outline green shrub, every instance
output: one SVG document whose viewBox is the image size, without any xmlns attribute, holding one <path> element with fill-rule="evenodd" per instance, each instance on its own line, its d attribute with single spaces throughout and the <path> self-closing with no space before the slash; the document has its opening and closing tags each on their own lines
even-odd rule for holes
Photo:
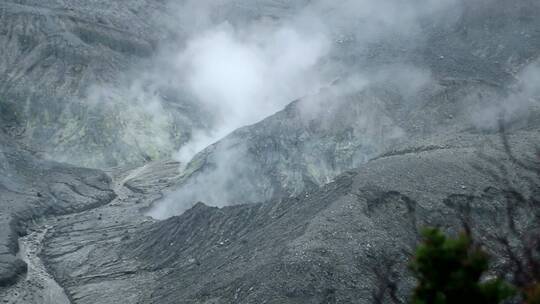
<svg viewBox="0 0 540 304">
<path fill-rule="evenodd" d="M 423 243 L 418 247 L 413 261 L 411 265 L 411 269 L 418 282 L 412 298 L 412 304 L 419 304 L 494 304 L 499 303 L 515 294 L 513 288 L 500 279 L 493 279 L 481 282 L 481 277 L 488 269 L 488 255 L 478 246 L 474 244 L 470 236 L 464 232 L 456 238 L 448 238 L 436 228 L 428 228 L 423 231 Z"/>
</svg>

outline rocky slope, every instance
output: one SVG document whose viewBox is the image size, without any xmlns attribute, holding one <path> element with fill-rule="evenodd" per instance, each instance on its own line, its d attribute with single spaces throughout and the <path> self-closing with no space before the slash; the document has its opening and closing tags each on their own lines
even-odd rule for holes
<svg viewBox="0 0 540 304">
<path fill-rule="evenodd" d="M 82 1 L 13 1 L 0 3 L 0 41 L 4 50 L 0 65 L 0 96 L 1 112 L 10 117 L 10 132 L 21 136 L 21 140 L 49 158 L 74 164 L 96 167 L 104 167 L 122 164 L 140 164 L 150 159 L 167 157 L 189 139 L 193 129 L 203 130 L 213 123 L 210 115 L 194 102 L 178 84 L 171 85 L 141 74 L 163 73 L 170 63 L 160 64 L 152 58 L 159 53 L 160 46 L 183 42 L 190 27 L 189 16 L 177 15 L 166 1 L 148 1 L 142 0 L 113 4 L 105 0 Z M 540 40 L 537 17 L 540 7 L 536 1 L 528 0 L 513 2 L 498 0 L 483 0 L 471 2 L 454 1 L 462 7 L 458 10 L 447 10 L 443 15 L 420 20 L 423 25 L 418 33 L 385 39 L 366 40 L 359 27 L 344 27 L 355 15 L 335 24 L 330 22 L 333 49 L 330 61 L 345 66 L 347 71 L 360 71 L 395 64 L 412 64 L 434 72 L 439 78 L 475 79 L 501 85 L 536 56 Z M 266 18 L 284 20 L 314 4 L 309 1 L 286 2 L 273 0 L 258 1 L 225 1 L 208 7 L 216 25 L 225 21 L 235 24 Z M 344 19 L 329 10 L 324 21 Z"/>
<path fill-rule="evenodd" d="M 460 145 L 438 142 L 442 148 L 413 152 L 403 151 L 374 160 L 354 171 L 341 175 L 332 183 L 316 191 L 304 193 L 300 196 L 264 204 L 235 206 L 218 209 L 198 204 L 184 214 L 153 225 L 127 244 L 129 258 L 140 260 L 148 268 L 160 273 L 156 289 L 151 294 L 151 301 L 159 302 L 202 303 L 372 303 L 378 281 L 377 272 L 392 271 L 399 280 L 398 295 L 403 297 L 410 292 L 411 282 L 405 271 L 406 263 L 418 239 L 418 230 L 425 225 L 438 225 L 453 232 L 460 228 L 462 218 L 468 217 L 479 237 L 488 244 L 489 249 L 504 257 L 492 237 L 498 233 L 508 233 L 512 221 L 518 224 L 518 233 L 524 233 L 538 226 L 538 206 L 529 204 L 517 197 L 508 202 L 507 185 L 486 172 L 494 170 L 502 176 L 501 166 L 512 172 L 512 177 L 518 181 L 529 173 L 503 161 L 507 157 L 498 145 L 489 142 L 479 143 L 473 137 L 460 139 Z M 534 146 L 527 147 L 530 140 L 538 142 L 537 131 L 516 133 L 516 150 L 534 152 Z M 507 204 L 515 204 L 514 219 L 505 219 Z M 523 189 L 524 197 L 531 195 L 527 185 L 516 182 L 513 189 Z M 504 259 L 494 263 L 503 270 Z"/>
<path fill-rule="evenodd" d="M 464 217 L 473 223 L 473 230 L 498 257 L 505 257 L 494 236 L 510 232 L 509 225 L 516 224 L 519 235 L 509 235 L 513 240 L 538 226 L 538 209 L 534 200 L 538 196 L 526 181 L 539 182 L 538 177 L 509 159 L 498 134 L 479 138 L 471 134 L 461 136 L 458 141 L 435 140 L 436 146 L 426 149 L 394 151 L 369 162 L 355 170 L 343 174 L 324 187 L 289 198 L 265 203 L 216 208 L 199 203 L 182 215 L 162 221 L 155 221 L 140 215 L 140 211 L 160 197 L 160 193 L 178 179 L 178 164 L 162 162 L 148 165 L 139 170 L 115 174 L 117 199 L 101 207 L 36 223 L 33 230 L 46 232 L 40 256 L 48 270 L 63 288 L 72 303 L 239 303 L 371 303 L 379 282 L 378 273 L 391 272 L 399 282 L 399 296 L 409 293 L 411 282 L 405 270 L 407 260 L 418 239 L 418 230 L 425 225 L 438 225 L 451 232 L 459 230 Z M 536 128 L 513 131 L 509 136 L 514 157 L 534 166 L 536 149 L 534 143 L 540 139 Z M 506 260 L 501 258 L 494 263 L 493 271 L 507 271 Z M 508 219 L 507 208 L 513 205 L 513 211 Z"/>
<path fill-rule="evenodd" d="M 256 124 L 242 128 L 198 154 L 188 165 L 166 160 L 148 162 L 143 166 L 116 167 L 108 170 L 85 169 L 41 159 L 36 147 L 48 154 L 65 155 L 67 161 L 97 166 L 147 161 L 180 145 L 204 113 L 173 91 L 168 110 L 171 119 L 146 133 L 125 135 L 126 130 L 144 131 L 137 113 L 123 112 L 125 103 L 119 103 L 116 108 L 91 108 L 79 98 L 88 79 L 110 82 L 122 97 L 123 83 L 114 81 L 119 72 L 153 54 L 155 25 L 146 22 L 163 10 L 162 2 L 70 1 L 9 1 L 0 3 L 0 42 L 10 54 L 0 60 L 0 298 L 8 303 L 372 303 L 377 294 L 388 296 L 383 280 L 396 280 L 398 297 L 406 297 L 413 283 L 405 268 L 422 226 L 435 224 L 454 234 L 465 220 L 471 224 L 474 232 L 498 258 L 492 264 L 493 273 L 508 273 L 509 262 L 495 237 L 505 234 L 516 248 L 524 234 L 539 228 L 539 178 L 537 174 L 540 121 L 537 63 L 540 53 L 540 6 L 534 1 L 481 0 L 467 3 L 462 15 L 451 11 L 448 23 L 427 23 L 425 41 L 411 45 L 398 39 L 365 47 L 355 39 L 341 41 L 334 55 L 369 76 L 365 86 L 350 86 L 352 76 L 347 74 L 319 92 L 291 103 L 287 108 Z M 224 1 L 221 18 L 265 16 L 283 17 L 297 6 L 279 1 Z M 153 140 L 158 133 L 171 139 L 154 155 Z M 499 123 L 506 128 L 511 154 L 498 131 Z M 170 218 L 160 221 L 147 216 L 148 212 Z M 150 146 L 141 146 L 139 140 L 146 139 Z M 308 2 L 297 1 L 299 8 Z"/>
<path fill-rule="evenodd" d="M 32 221 L 27 220 L 23 230 L 29 234 L 21 238 L 19 255 L 27 264 L 28 272 L 21 272 L 21 277 L 15 278 L 0 289 L 0 297 L 9 303 L 72 303 L 83 301 L 109 303 L 113 300 L 135 302 L 140 298 L 139 282 L 152 282 L 155 275 L 141 269 L 135 259 L 129 269 L 124 269 L 123 258 L 110 249 L 128 241 L 143 229 L 154 223 L 151 219 L 142 215 L 141 209 L 145 209 L 153 202 L 161 197 L 161 191 L 176 179 L 178 174 L 178 163 L 165 161 L 152 163 L 139 168 L 129 170 L 116 169 L 108 173 L 112 178 L 108 185 L 109 197 L 99 203 L 87 208 L 81 208 L 59 213 L 48 212 L 47 216 L 37 217 Z M 49 260 L 56 260 L 62 263 L 61 269 L 53 268 L 56 263 Z M 115 295 L 100 292 L 110 288 L 115 291 Z M 94 261 L 95 254 L 99 255 L 99 262 Z M 92 273 L 99 268 L 100 274 Z M 73 198 L 72 202 L 77 202 L 77 198 Z"/>
<path fill-rule="evenodd" d="M 2 228 L 0 234 L 0 286 L 6 286 L 14 283 L 18 275 L 24 274 L 26 266 L 16 255 L 18 250 L 17 238 L 25 233 L 25 224 L 37 218 L 50 215 L 70 213 L 82 210 L 94 208 L 109 201 L 115 196 L 110 187 L 110 178 L 100 171 L 75 167 L 38 159 L 28 151 L 18 145 L 14 145 L 11 139 L 0 132 L 0 166 L 2 174 L 0 176 L 0 224 Z"/>
<path fill-rule="evenodd" d="M 138 73 L 155 52 L 157 42 L 167 35 L 167 31 L 161 31 L 159 22 L 168 18 L 165 4 L 159 1 L 112 2 L 108 1 L 1 1 L 0 6 L 0 42 L 3 51 L 0 61 L 0 111 L 10 122 L 9 129 L 11 133 L 19 136 L 21 141 L 48 158 L 69 163 L 94 167 L 114 166 L 120 164 L 140 164 L 146 161 L 169 155 L 179 147 L 189 136 L 192 126 L 199 126 L 202 114 L 192 102 L 178 96 L 178 92 L 154 83 L 135 83 L 127 74 Z M 155 109 L 149 109 L 153 104 L 160 106 Z"/>
<path fill-rule="evenodd" d="M 507 123 L 515 128 L 536 126 L 536 119 L 540 110 L 538 99 L 520 91 L 518 81 L 495 85 L 469 78 L 465 79 L 442 78 L 428 83 L 411 96 L 406 96 L 391 84 L 376 83 L 359 91 L 343 94 L 338 84 L 313 96 L 294 102 L 282 111 L 254 125 L 239 129 L 195 156 L 184 169 L 176 191 L 162 204 L 157 206 L 150 214 L 159 217 L 181 213 L 199 200 L 217 206 L 222 206 L 242 202 L 254 202 L 291 196 L 324 185 L 342 172 L 357 167 L 371 159 L 393 150 L 422 150 L 442 147 L 436 142 L 442 138 L 451 142 L 459 142 L 459 136 L 472 136 L 482 140 L 484 135 L 497 131 L 499 116 Z M 512 103 L 512 110 L 505 108 L 504 103 Z M 207 185 L 213 185 L 209 190 Z"/>
<path fill-rule="evenodd" d="M 463 11 L 456 15 L 451 11 L 448 23 L 438 23 L 430 19 L 422 29 L 421 41 L 385 40 L 363 46 L 362 41 L 353 39 L 338 43 L 333 55 L 355 68 L 349 69 L 367 76 L 345 75 L 317 93 L 292 103 L 283 110 L 256 124 L 239 129 L 195 156 L 185 169 L 177 190 L 164 205 L 157 207 L 151 214 L 158 217 L 181 213 L 198 201 L 204 201 L 212 205 L 221 206 L 242 202 L 253 202 L 295 195 L 305 190 L 323 185 L 345 170 L 355 168 L 384 151 L 411 146 L 418 149 L 435 145 L 430 141 L 433 136 L 453 138 L 459 133 L 492 132 L 497 130 L 498 115 L 502 115 L 507 122 L 527 125 L 529 114 L 534 117 L 540 108 L 535 76 L 524 74 L 527 69 L 539 70 L 540 42 L 539 21 L 540 5 L 535 2 L 476 1 L 464 3 Z"/>
</svg>

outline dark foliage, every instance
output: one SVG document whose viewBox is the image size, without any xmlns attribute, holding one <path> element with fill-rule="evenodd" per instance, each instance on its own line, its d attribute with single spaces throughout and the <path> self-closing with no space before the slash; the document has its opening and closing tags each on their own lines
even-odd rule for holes
<svg viewBox="0 0 540 304">
<path fill-rule="evenodd" d="M 482 276 L 488 269 L 488 255 L 478 246 L 472 240 L 469 234 L 463 233 L 456 238 L 448 238 L 436 228 L 428 228 L 423 231 L 424 241 L 417 249 L 414 259 L 411 265 L 411 269 L 418 282 L 412 298 L 412 303 L 419 304 L 445 304 L 456 303 L 465 304 L 469 303 L 473 304 L 492 304 L 499 303 L 513 295 L 514 291 L 512 287 L 500 279 L 493 279 L 482 282 Z"/>
</svg>

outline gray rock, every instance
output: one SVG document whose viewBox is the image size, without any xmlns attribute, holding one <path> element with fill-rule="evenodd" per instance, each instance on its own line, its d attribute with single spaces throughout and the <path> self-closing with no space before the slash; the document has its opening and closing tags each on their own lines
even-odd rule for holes
<svg viewBox="0 0 540 304">
<path fill-rule="evenodd" d="M 8 285 L 14 283 L 16 278 L 26 270 L 24 263 L 20 259 L 15 257 L 18 249 L 17 238 L 25 232 L 24 224 L 40 217 L 75 212 L 93 208 L 109 201 L 114 197 L 114 193 L 109 189 L 110 178 L 100 171 L 89 169 L 79 168 L 53 162 L 40 160 L 22 147 L 16 144 L 4 134 L 0 132 L 0 166 L 1 170 L 0 183 L 0 228 L 0 254 L 1 258 L 0 269 L 1 285 Z"/>
<path fill-rule="evenodd" d="M 337 95 L 341 79 L 317 94 L 292 103 L 282 111 L 258 123 L 240 129 L 200 153 L 186 166 L 167 160 L 106 170 L 84 169 L 41 159 L 34 149 L 41 146 L 46 153 L 67 153 L 66 161 L 96 166 L 139 163 L 165 155 L 126 141 L 110 147 L 126 131 L 111 123 L 133 118 L 119 109 L 90 111 L 78 98 L 88 80 L 113 81 L 120 71 L 153 54 L 156 25 L 143 22 L 163 10 L 161 2 L 67 1 L 11 1 L 0 4 L 0 45 L 8 46 L 0 64 L 0 285 L 0 296 L 16 303 L 40 303 L 52 283 L 71 303 L 371 303 L 381 276 L 389 273 L 397 280 L 397 295 L 405 299 L 414 283 L 406 268 L 422 226 L 433 225 L 455 234 L 465 219 L 493 256 L 492 273 L 505 273 L 509 264 L 495 236 L 505 234 L 518 248 L 520 236 L 539 227 L 538 176 L 521 163 L 536 164 L 540 122 L 537 95 L 525 114 L 504 120 L 513 157 L 508 154 L 494 124 L 481 126 L 470 116 L 475 107 L 486 108 L 508 98 L 520 99 L 517 77 L 524 66 L 538 59 L 540 53 L 539 10 L 537 1 L 510 2 L 499 0 L 473 1 L 461 15 L 448 14 L 459 23 L 425 23 L 425 43 L 409 43 L 396 39 L 365 47 L 358 42 L 345 43 L 334 55 L 344 63 L 370 72 L 389 64 L 411 64 L 434 71 L 429 85 L 409 95 L 394 83 L 381 79 L 360 90 Z M 237 6 L 225 1 L 219 18 L 284 17 L 305 2 L 289 4 L 278 1 L 239 1 Z M 185 135 L 173 133 L 169 148 L 180 146 L 194 122 L 205 115 L 181 96 L 169 105 L 176 120 L 165 128 L 185 127 Z M 27 232 L 31 258 L 43 265 L 24 280 L 15 280 L 25 270 L 17 255 L 19 237 Z M 159 221 L 144 215 L 171 191 L 181 191 L 167 198 L 184 214 Z M 322 110 L 305 113 L 302 104 L 312 98 L 322 101 Z M 46 39 L 50 32 L 59 33 L 57 38 Z"/>
<path fill-rule="evenodd" d="M 357 169 L 340 175 L 332 182 L 318 189 L 280 200 L 219 208 L 198 203 L 183 214 L 163 221 L 151 221 L 141 217 L 135 200 L 143 200 L 142 207 L 151 204 L 163 189 L 158 180 L 174 181 L 177 177 L 169 169 L 173 164 L 159 163 L 145 168 L 147 185 L 134 192 L 125 187 L 117 202 L 70 217 L 61 217 L 55 231 L 47 236 L 43 257 L 50 270 L 76 303 L 106 303 L 112 299 L 119 303 L 130 303 L 136 300 L 145 303 L 229 303 L 309 303 L 327 301 L 370 303 L 378 284 L 376 273 L 391 261 L 392 270 L 399 279 L 399 296 L 406 297 L 413 283 L 405 268 L 419 237 L 419 230 L 426 225 L 439 226 L 451 234 L 460 230 L 463 217 L 468 217 L 476 236 L 497 259 L 493 262 L 494 272 L 505 268 L 503 249 L 494 239 L 495 235 L 509 232 L 510 220 L 518 223 L 517 230 L 523 233 L 537 227 L 538 207 L 520 199 L 509 201 L 511 194 L 504 176 L 512 180 L 512 189 L 526 198 L 536 197 L 526 181 L 531 178 L 538 184 L 538 176 L 510 161 L 496 134 L 484 136 L 482 140 L 475 136 L 461 138 L 459 143 L 437 142 L 442 148 L 396 151 L 368 162 Z M 519 130 L 508 136 L 515 156 L 524 162 L 536 157 L 534 143 L 539 140 L 537 130 Z M 511 219 L 507 218 L 507 203 L 516 205 Z M 99 211 L 105 215 L 98 225 L 95 215 Z M 126 228 L 131 238 L 126 239 Z M 171 172 L 160 176 L 159 172 Z"/>
<path fill-rule="evenodd" d="M 162 100 L 165 109 L 159 113 L 159 120 L 141 107 L 149 101 L 136 100 L 129 88 L 129 79 L 123 75 L 142 70 L 155 52 L 157 40 L 168 34 L 162 29 L 162 19 L 153 15 L 166 15 L 166 5 L 160 2 L 143 0 L 129 3 L 113 3 L 109 1 L 74 1 L 3 1 L 0 5 L 0 42 L 3 50 L 0 66 L 0 111 L 8 123 L 10 133 L 18 135 L 22 141 L 49 159 L 93 167 L 102 167 L 126 164 L 139 164 L 169 155 L 188 139 L 193 125 L 199 125 L 202 115 L 196 105 L 185 98 L 179 97 L 179 93 L 156 85 L 149 89 L 147 97 L 169 95 L 168 101 Z M 110 99 L 95 98 L 96 92 L 107 93 Z M 145 132 L 138 132 L 141 126 L 145 128 Z"/>
<path fill-rule="evenodd" d="M 454 12 L 448 12 L 455 20 L 447 24 L 428 19 L 421 32 L 425 42 L 414 41 L 414 49 L 407 49 L 407 42 L 392 38 L 367 48 L 374 56 L 365 56 L 364 47 L 351 42 L 336 50 L 335 56 L 355 68 L 373 77 L 369 86 L 358 89 L 350 88 L 346 76 L 312 96 L 308 96 L 292 103 L 283 110 L 251 126 L 241 128 L 196 155 L 185 168 L 177 186 L 177 193 L 171 196 L 172 203 L 167 207 L 174 214 L 179 214 L 198 201 L 203 201 L 211 205 L 222 206 L 243 202 L 255 202 L 294 195 L 325 184 L 344 171 L 355 168 L 378 155 L 397 150 L 437 148 L 434 143 L 442 137 L 449 141 L 460 141 L 456 134 L 483 139 L 483 132 L 493 132 L 497 130 L 496 106 L 502 102 L 518 104 L 529 98 L 518 94 L 518 77 L 524 66 L 539 59 L 540 52 L 539 19 L 531 17 L 540 15 L 540 5 L 529 1 L 511 3 L 495 0 L 466 3 L 462 13 L 454 16 Z M 385 71 L 390 75 L 378 76 L 379 71 L 394 65 L 412 65 L 432 71 L 428 83 L 412 91 L 407 87 L 416 75 L 410 69 L 400 70 L 399 67 Z M 518 128 L 523 127 L 536 128 L 539 104 L 536 100 L 524 110 L 527 114 L 520 116 L 508 115 L 507 122 Z M 394 53 L 403 48 L 404 52 L 398 56 Z M 476 116 L 490 116 L 489 111 L 494 111 L 491 118 Z M 511 35 L 518 31 L 522 36 Z"/>
</svg>

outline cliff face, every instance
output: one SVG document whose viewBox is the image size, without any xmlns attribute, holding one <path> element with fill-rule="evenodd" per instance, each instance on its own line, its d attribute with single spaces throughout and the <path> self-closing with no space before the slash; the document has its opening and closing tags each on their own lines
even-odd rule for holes
<svg viewBox="0 0 540 304">
<path fill-rule="evenodd" d="M 5 116 L 9 115 L 9 131 L 46 157 L 70 163 L 94 167 L 104 167 L 125 164 L 138 164 L 169 155 L 189 138 L 192 125 L 198 125 L 202 115 L 194 104 L 166 88 L 154 83 L 134 83 L 130 76 L 136 68 L 147 63 L 155 52 L 157 41 L 163 40 L 168 31 L 160 30 L 159 21 L 167 18 L 165 4 L 158 1 L 137 1 L 128 3 L 101 1 L 4 1 L 0 5 L 0 43 L 3 47 L 0 62 L 0 105 Z"/>
</svg>

